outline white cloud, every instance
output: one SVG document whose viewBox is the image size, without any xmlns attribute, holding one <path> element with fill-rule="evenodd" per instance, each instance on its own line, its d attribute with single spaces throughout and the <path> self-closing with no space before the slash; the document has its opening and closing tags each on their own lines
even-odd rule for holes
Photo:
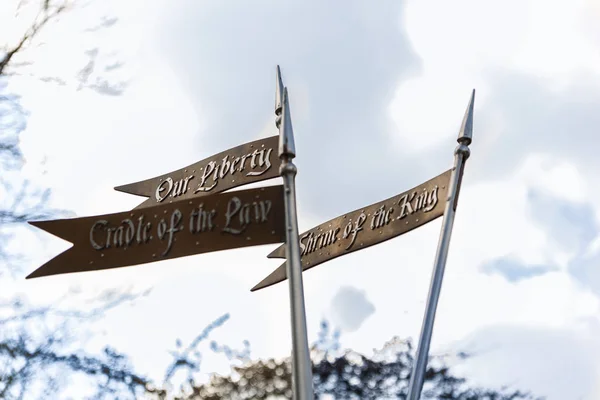
<svg viewBox="0 0 600 400">
<path fill-rule="evenodd" d="M 365 292 L 353 287 L 341 287 L 332 299 L 331 310 L 331 314 L 332 321 L 336 326 L 348 332 L 356 331 L 363 324 L 364 320 L 375 312 L 374 306 L 368 300 Z"/>
<path fill-rule="evenodd" d="M 399 84 L 390 112 L 399 130 L 393 136 L 398 147 L 411 149 L 416 152 L 425 150 L 456 134 L 470 89 L 477 88 L 476 109 L 484 109 L 490 88 L 490 73 L 499 69 L 521 72 L 543 80 L 549 90 L 560 91 L 573 82 L 573 77 L 582 74 L 597 74 L 600 69 L 600 54 L 597 49 L 598 28 L 590 25 L 591 15 L 598 15 L 597 7 L 591 1 L 579 0 L 570 2 L 537 0 L 500 2 L 480 2 L 473 0 L 447 2 L 436 0 L 408 1 L 403 21 L 406 25 L 407 34 L 422 62 L 420 75 Z"/>
<path fill-rule="evenodd" d="M 390 106 L 390 113 L 398 130 L 392 133 L 392 139 L 398 148 L 416 153 L 422 152 L 456 137 L 471 94 L 471 88 L 477 88 L 475 108 L 480 109 L 485 106 L 485 82 L 479 79 L 457 77 L 448 71 L 441 73 L 428 74 L 402 82 L 397 88 L 394 99 Z M 437 110 L 434 114 L 432 110 Z"/>
<path fill-rule="evenodd" d="M 500 66 L 519 69 L 552 80 L 585 70 L 597 73 L 600 57 L 591 42 L 590 34 L 598 30 L 582 23 L 595 8 L 590 1 L 580 0 L 570 2 L 537 0 L 482 3 L 474 0 L 463 0 L 451 3 L 436 0 L 424 1 L 408 1 L 405 19 L 409 37 L 428 68 L 448 70 L 459 75 L 478 73 L 487 68 Z"/>
<path fill-rule="evenodd" d="M 513 388 L 528 388 L 539 396 L 546 396 L 548 400 L 573 398 L 582 399 L 594 399 L 598 397 L 598 379 L 600 372 L 596 361 L 600 351 L 597 340 L 597 330 L 572 328 L 568 327 L 554 330 L 513 325 L 501 325 L 487 328 L 468 336 L 458 346 L 472 352 L 474 356 L 465 362 L 461 362 L 457 370 L 466 375 L 481 385 L 498 387 L 497 375 L 503 376 Z M 569 382 L 561 386 L 553 382 Z"/>
<path fill-rule="evenodd" d="M 124 75 L 136 78 L 122 97 L 101 97 L 91 90 L 75 92 L 73 84 L 56 88 L 15 82 L 32 114 L 22 140 L 28 163 L 25 174 L 53 188 L 53 204 L 87 215 L 121 211 L 137 205 L 139 198 L 112 191 L 112 187 L 176 169 L 236 144 L 276 133 L 273 122 L 274 65 L 281 62 L 285 81 L 290 88 L 299 157 L 300 229 L 307 229 L 331 217 L 400 192 L 450 166 L 454 140 L 472 87 L 477 88 L 474 144 L 464 181 L 434 336 L 434 352 L 470 336 L 474 344 L 486 344 L 484 332 L 494 332 L 501 340 L 506 331 L 494 327 L 505 325 L 516 327 L 503 346 L 516 352 L 528 350 L 529 367 L 522 366 L 518 357 L 497 353 L 481 356 L 481 363 L 497 366 L 497 372 L 482 377 L 472 368 L 468 375 L 493 384 L 510 383 L 519 375 L 525 388 L 568 393 L 559 378 L 541 388 L 540 378 L 558 373 L 561 364 L 549 364 L 537 371 L 557 334 L 565 347 L 579 354 L 578 335 L 565 327 L 598 320 L 598 297 L 571 277 L 566 267 L 578 259 L 573 249 L 556 246 L 550 230 L 531 215 L 529 192 L 533 188 L 573 204 L 594 204 L 593 176 L 599 171 L 582 170 L 580 163 L 563 153 L 525 149 L 523 159 L 501 158 L 501 173 L 487 164 L 514 121 L 535 110 L 504 107 L 507 101 L 496 96 L 496 76 L 489 71 L 510 71 L 541 76 L 543 89 L 560 90 L 563 83 L 598 65 L 590 49 L 598 27 L 573 22 L 597 11 L 593 3 L 462 2 L 409 2 L 404 11 L 390 1 L 380 10 L 349 4 L 344 18 L 331 19 L 339 13 L 336 7 L 285 5 L 267 1 L 245 7 L 239 14 L 222 5 L 158 3 L 138 17 L 135 6 L 118 9 L 120 34 L 132 30 L 121 50 L 128 63 Z M 249 338 L 257 356 L 288 355 L 290 340 L 287 283 L 250 294 L 249 289 L 281 262 L 264 258 L 272 247 L 263 247 L 210 254 L 130 268 L 21 282 L 16 288 L 45 301 L 75 285 L 90 294 L 116 285 L 155 289 L 133 307 L 116 310 L 97 327 L 107 333 L 100 339 L 132 354 L 134 361 L 157 377 L 176 336 L 188 340 L 220 314 L 231 311 L 232 319 L 216 335 L 219 341 L 236 345 Z M 330 300 L 342 286 L 360 287 L 376 310 L 357 330 L 343 335 L 344 344 L 366 353 L 394 335 L 415 337 L 419 332 L 440 224 L 439 220 L 400 238 L 329 262 L 304 274 L 309 332 L 314 339 L 320 319 L 331 315 Z M 551 272 L 515 282 L 481 270 L 482 264 L 507 256 L 525 269 L 538 264 L 561 267 Z M 38 265 L 66 246 L 41 234 L 23 241 L 32 253 L 32 265 Z M 532 140 L 554 134 L 541 122 L 529 126 Z M 532 330 L 549 338 L 545 346 L 525 346 Z M 581 353 L 578 365 L 598 367 L 596 353 Z M 594 374 L 581 373 L 581 386 L 592 396 Z M 554 53 L 544 46 L 548 38 L 563 34 Z M 420 75 L 408 75 L 417 63 L 412 50 L 421 58 Z M 103 44 L 120 45 L 115 32 Z M 73 49 L 83 49 L 88 45 L 74 38 Z M 73 66 L 86 58 L 63 60 Z M 538 114 L 552 113 L 554 104 Z M 73 37 L 74 28 L 61 27 Z M 573 143 L 565 136 L 565 148 Z"/>
<path fill-rule="evenodd" d="M 541 189 L 550 193 L 556 197 L 572 202 L 582 202 L 589 198 L 588 187 L 583 176 L 579 172 L 576 166 L 566 160 L 556 157 L 547 156 L 532 154 L 528 159 L 523 167 L 521 174 L 523 180 L 531 187 Z"/>
</svg>

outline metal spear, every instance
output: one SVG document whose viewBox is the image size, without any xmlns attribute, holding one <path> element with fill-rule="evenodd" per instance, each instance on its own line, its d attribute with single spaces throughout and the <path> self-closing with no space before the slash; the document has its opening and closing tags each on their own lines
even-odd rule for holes
<svg viewBox="0 0 600 400">
<path fill-rule="evenodd" d="M 279 129 L 279 156 L 281 160 L 280 173 L 284 182 L 284 198 L 286 221 L 286 269 L 289 285 L 292 339 L 292 379 L 293 399 L 298 400 L 314 400 L 313 388 L 312 369 L 308 344 L 307 327 L 303 287 L 301 259 L 300 252 L 296 202 L 295 179 L 297 169 L 292 160 L 296 156 L 287 88 L 283 86 L 280 69 L 277 65 L 277 84 L 275 109 L 276 125 Z"/>
<path fill-rule="evenodd" d="M 462 124 L 457 140 L 459 144 L 454 151 L 454 164 L 450 179 L 449 190 L 442 222 L 441 231 L 434 264 L 434 269 L 431 281 L 426 308 L 409 387 L 407 400 L 419 400 L 423 387 L 435 317 L 445 269 L 456 210 L 465 164 L 470 155 L 469 145 L 472 141 L 473 125 L 473 113 L 475 93 L 474 89 L 463 119 Z"/>
</svg>

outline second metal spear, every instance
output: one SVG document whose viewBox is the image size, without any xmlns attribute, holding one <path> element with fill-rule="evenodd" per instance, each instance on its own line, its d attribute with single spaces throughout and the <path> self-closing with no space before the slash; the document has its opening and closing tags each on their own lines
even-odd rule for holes
<svg viewBox="0 0 600 400">
<path fill-rule="evenodd" d="M 305 308 L 297 215 L 295 184 L 297 169 L 292 160 L 296 156 L 287 89 L 283 85 L 279 66 L 277 66 L 277 82 L 275 111 L 276 117 L 276 125 L 279 129 L 279 156 L 281 160 L 280 173 L 284 183 L 284 199 L 286 219 L 286 271 L 289 283 L 292 339 L 292 381 L 293 399 L 298 400 L 314 400 L 313 388 L 312 369 L 308 344 L 306 315 Z"/>
<path fill-rule="evenodd" d="M 434 269 L 431 282 L 426 309 L 409 387 L 407 400 L 419 400 L 423 387 L 436 311 L 441 289 L 457 205 L 465 164 L 470 155 L 469 146 L 472 140 L 473 122 L 473 114 L 475 91 L 474 89 L 464 117 L 457 141 L 459 144 L 454 151 L 454 165 L 450 179 L 448 195 L 443 216 L 441 231 L 434 265 Z"/>
</svg>

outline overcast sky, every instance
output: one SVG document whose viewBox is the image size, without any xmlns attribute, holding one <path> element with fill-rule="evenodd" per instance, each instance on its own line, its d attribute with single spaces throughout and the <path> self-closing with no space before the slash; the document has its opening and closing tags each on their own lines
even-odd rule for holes
<svg viewBox="0 0 600 400">
<path fill-rule="evenodd" d="M 468 161 L 433 338 L 432 352 L 474 350 L 477 356 L 459 366 L 459 371 L 478 384 L 529 389 L 552 400 L 600 398 L 600 190 L 598 186 L 600 135 L 600 4 L 594 0 L 416 1 L 343 2 L 219 1 L 112 1 L 80 9 L 45 33 L 46 45 L 32 50 L 36 70 L 43 75 L 62 77 L 65 85 L 44 83 L 23 77 L 10 81 L 30 114 L 21 142 L 26 159 L 24 174 L 53 190 L 52 204 L 81 216 L 123 211 L 137 205 L 141 198 L 114 191 L 112 187 L 149 178 L 187 165 L 241 143 L 276 134 L 273 115 L 276 64 L 280 64 L 289 93 L 297 149 L 299 217 L 300 231 L 354 209 L 395 195 L 437 175 L 451 166 L 456 137 L 472 88 L 477 88 L 472 156 Z M 107 342 L 130 355 L 137 367 L 158 379 L 177 337 L 189 341 L 214 319 L 229 311 L 231 318 L 213 337 L 234 347 L 249 339 L 255 357 L 288 355 L 290 339 L 287 283 L 253 293 L 248 290 L 281 263 L 265 258 L 277 245 L 196 256 L 128 268 L 23 281 L 12 288 L 45 303 L 76 287 L 86 296 L 111 288 L 153 289 L 149 295 L 109 313 L 97 326 L 96 346 Z M 321 318 L 328 318 L 342 330 L 342 345 L 368 353 L 393 336 L 414 337 L 419 333 L 440 225 L 440 219 L 400 238 L 329 262 L 304 274 L 309 336 L 315 341 Z M 24 275 L 69 246 L 41 231 L 21 235 L 31 256 Z M 102 15 L 118 18 L 109 28 L 91 31 Z M 224 362 L 209 357 L 203 367 L 206 373 L 224 368 Z"/>
</svg>

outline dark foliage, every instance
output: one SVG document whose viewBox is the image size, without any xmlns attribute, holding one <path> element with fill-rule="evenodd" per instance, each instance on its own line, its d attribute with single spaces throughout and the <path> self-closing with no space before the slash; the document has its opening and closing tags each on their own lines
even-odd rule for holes
<svg viewBox="0 0 600 400">
<path fill-rule="evenodd" d="M 405 399 L 413 360 L 411 343 L 394 338 L 370 357 L 351 351 L 346 351 L 340 354 L 336 351 L 337 339 L 325 347 L 315 344 L 312 350 L 314 387 L 316 399 L 327 395 L 337 399 Z M 274 359 L 246 362 L 242 367 L 233 367 L 231 376 L 213 376 L 207 384 L 191 385 L 186 395 L 175 397 L 179 400 L 206 400 L 229 399 L 233 400 L 252 399 L 259 400 L 281 398 L 291 398 L 291 367 L 289 358 L 278 360 Z M 469 387 L 465 379 L 454 376 L 442 357 L 433 357 L 426 374 L 426 380 L 422 399 L 471 400 L 501 400 L 534 399 L 532 395 L 519 391 L 505 389 L 497 390 Z M 327 333 L 328 325 L 323 323 L 322 329 Z"/>
</svg>

